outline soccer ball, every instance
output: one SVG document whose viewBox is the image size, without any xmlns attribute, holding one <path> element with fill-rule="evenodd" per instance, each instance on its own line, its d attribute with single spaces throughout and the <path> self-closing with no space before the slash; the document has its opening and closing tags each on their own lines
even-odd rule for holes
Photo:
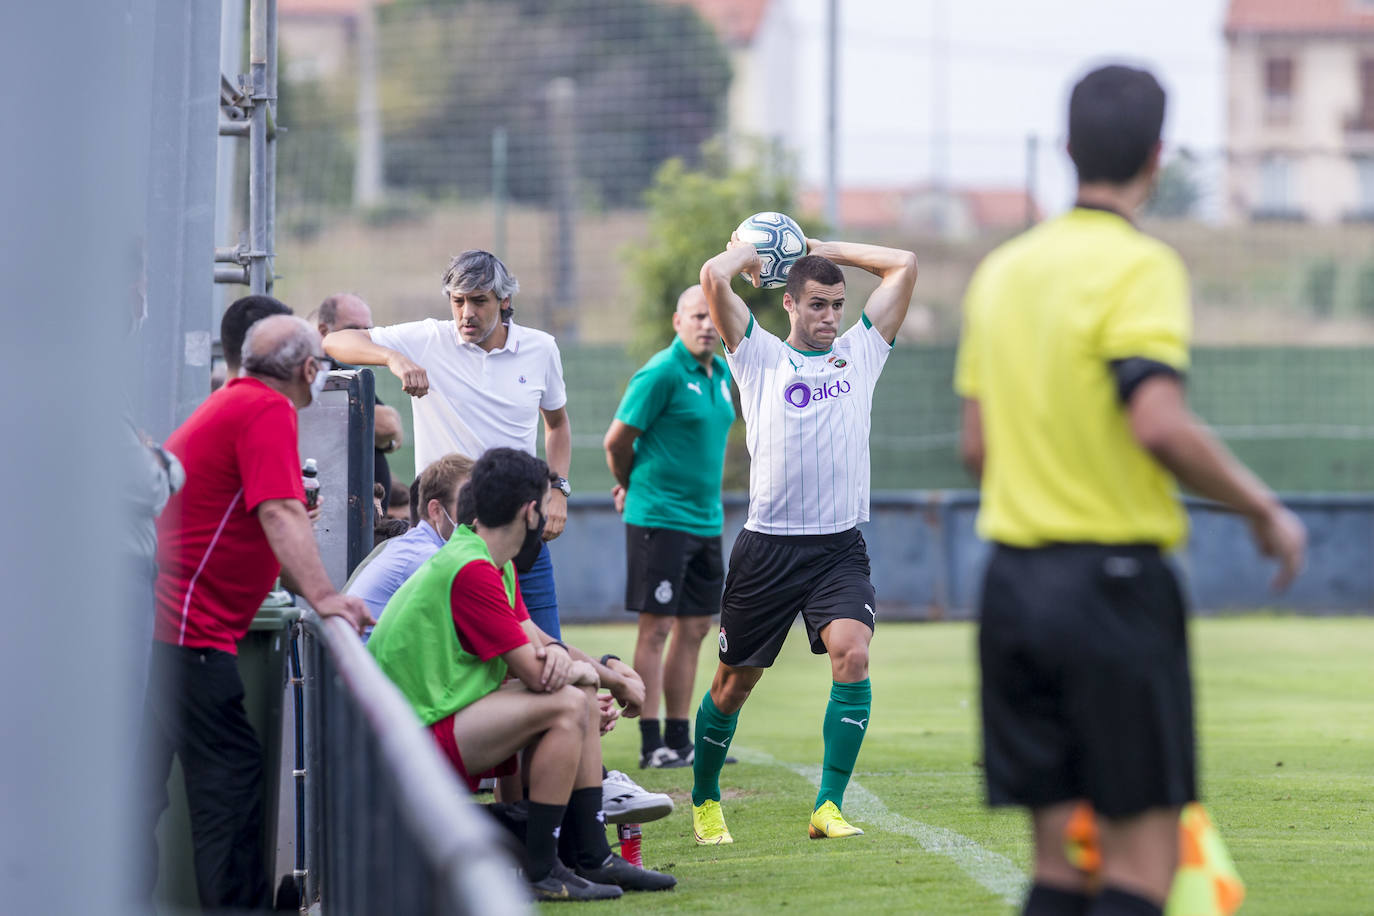
<svg viewBox="0 0 1374 916">
<path fill-rule="evenodd" d="M 777 288 L 785 285 L 792 265 L 806 253 L 806 238 L 800 226 L 790 217 L 782 213 L 767 211 L 751 215 L 738 226 L 737 235 L 740 240 L 753 244 L 758 251 L 761 264 L 760 273 L 760 285 L 765 288 Z"/>
</svg>

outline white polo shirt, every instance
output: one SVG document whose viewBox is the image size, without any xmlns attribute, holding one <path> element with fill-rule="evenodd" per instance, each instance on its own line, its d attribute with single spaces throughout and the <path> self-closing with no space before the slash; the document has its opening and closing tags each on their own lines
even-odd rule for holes
<svg viewBox="0 0 1374 916">
<path fill-rule="evenodd" d="M 754 323 L 752 316 L 744 338 L 726 358 L 740 393 L 748 449 L 751 457 L 749 509 L 745 529 L 771 535 L 817 535 L 845 531 L 869 519 L 870 475 L 869 441 L 873 390 L 893 346 L 864 317 L 835 341 L 831 349 L 815 352 L 799 351 Z"/>
<path fill-rule="evenodd" d="M 552 335 L 509 322 L 505 345 L 489 352 L 474 344 L 459 341 L 454 320 L 431 319 L 371 329 L 372 342 L 400 352 L 427 371 L 430 388 L 424 397 L 411 399 L 414 424 L 416 473 L 447 453 L 458 452 L 476 460 L 486 449 L 504 446 L 535 453 L 540 410 L 557 410 L 567 403 L 560 353 Z"/>
</svg>

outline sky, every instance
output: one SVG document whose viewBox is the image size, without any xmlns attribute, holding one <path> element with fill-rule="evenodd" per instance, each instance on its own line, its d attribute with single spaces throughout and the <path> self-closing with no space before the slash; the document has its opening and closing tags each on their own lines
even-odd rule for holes
<svg viewBox="0 0 1374 916">
<path fill-rule="evenodd" d="M 1166 151 L 1183 146 L 1206 150 L 1224 143 L 1224 0 L 840 0 L 840 177 L 844 186 L 920 185 L 941 171 L 953 186 L 1022 186 L 1026 172 L 1026 134 L 1041 135 L 1037 180 L 1041 202 L 1052 210 L 1066 204 L 1073 178 L 1063 148 L 1068 91 L 1076 79 L 1095 64 L 1113 59 L 1150 67 L 1170 94 L 1165 127 Z M 815 104 L 798 105 L 800 137 L 808 138 L 800 160 L 807 183 L 820 183 L 824 174 L 824 28 L 827 0 L 773 0 L 785 4 L 798 36 L 798 68 Z M 935 54 L 937 33 L 944 36 L 944 54 Z M 947 143 L 932 143 L 932 136 L 946 136 Z"/>
</svg>

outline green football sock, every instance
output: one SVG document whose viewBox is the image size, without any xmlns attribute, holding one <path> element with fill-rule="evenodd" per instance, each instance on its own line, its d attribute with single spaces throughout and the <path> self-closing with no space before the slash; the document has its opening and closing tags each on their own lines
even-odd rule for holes
<svg viewBox="0 0 1374 916">
<path fill-rule="evenodd" d="M 824 755 L 821 781 L 814 808 L 818 808 L 826 801 L 831 801 L 839 808 L 843 808 L 843 798 L 862 744 L 870 716 L 872 694 L 870 679 L 852 683 L 833 683 L 823 725 Z"/>
<path fill-rule="evenodd" d="M 719 711 L 714 704 L 708 691 L 703 697 L 696 716 L 695 727 L 695 748 L 693 764 L 694 780 L 692 799 L 694 805 L 701 805 L 708 799 L 719 801 L 721 797 L 719 778 L 738 720 L 738 711 L 728 715 Z"/>
</svg>

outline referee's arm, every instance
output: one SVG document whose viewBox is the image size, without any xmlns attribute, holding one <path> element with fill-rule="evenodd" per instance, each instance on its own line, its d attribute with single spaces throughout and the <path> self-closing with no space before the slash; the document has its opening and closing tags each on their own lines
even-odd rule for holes
<svg viewBox="0 0 1374 916">
<path fill-rule="evenodd" d="M 1140 383 L 1129 396 L 1128 410 L 1132 434 L 1139 444 L 1175 476 L 1181 484 L 1201 496 L 1218 501 L 1247 517 L 1259 552 L 1278 561 L 1281 566 L 1273 584 L 1275 589 L 1284 589 L 1301 570 L 1305 562 L 1306 532 L 1302 523 L 1259 478 L 1234 457 L 1209 428 L 1199 421 L 1187 406 L 1183 384 L 1177 374 L 1154 374 Z"/>
</svg>

